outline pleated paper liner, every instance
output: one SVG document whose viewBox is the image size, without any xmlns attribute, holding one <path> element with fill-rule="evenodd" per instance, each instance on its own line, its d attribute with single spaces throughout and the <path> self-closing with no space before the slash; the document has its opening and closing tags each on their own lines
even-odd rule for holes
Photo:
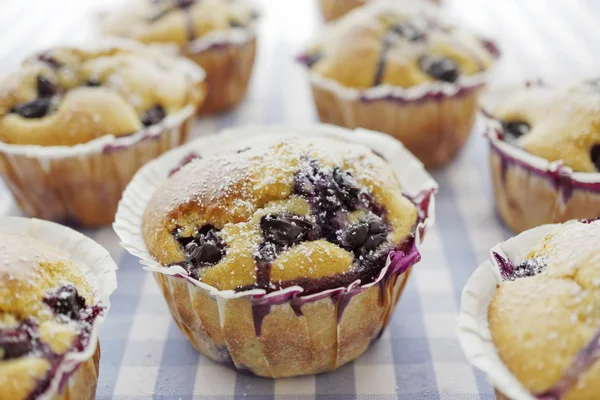
<svg viewBox="0 0 600 400">
<path fill-rule="evenodd" d="M 559 223 L 574 219 L 594 218 L 600 216 L 600 173 L 575 172 L 560 162 L 551 162 L 506 142 L 502 138 L 502 127 L 500 122 L 488 116 L 486 120 L 486 136 L 490 145 L 490 158 L 492 178 L 498 212 L 506 224 L 516 233 L 544 224 Z"/>
<path fill-rule="evenodd" d="M 542 226 L 528 230 L 504 242 L 497 245 L 490 250 L 490 259 L 479 266 L 471 276 L 463 290 L 460 313 L 458 319 L 458 336 L 468 361 L 484 373 L 495 389 L 497 399 L 518 400 L 545 400 L 560 399 L 571 389 L 573 382 L 569 382 L 567 373 L 551 388 L 544 394 L 531 394 L 510 371 L 500 358 L 491 335 L 488 319 L 488 308 L 498 287 L 503 281 L 502 272 L 506 263 L 517 265 L 524 261 L 531 250 L 537 243 L 559 226 L 555 224 Z M 571 368 L 582 361 L 580 352 L 576 357 Z"/>
<path fill-rule="evenodd" d="M 69 254 L 74 264 L 81 269 L 93 293 L 96 305 L 103 310 L 93 321 L 89 340 L 87 346 L 81 351 L 72 350 L 68 352 L 52 376 L 47 390 L 37 396 L 34 400 L 57 399 L 94 399 L 99 370 L 100 349 L 98 342 L 98 331 L 110 308 L 110 296 L 117 287 L 116 274 L 117 267 L 107 250 L 91 239 L 78 232 L 55 223 L 36 219 L 13 217 L 0 217 L 0 232 L 18 233 L 26 234 L 57 248 Z"/>
<path fill-rule="evenodd" d="M 166 154 L 141 169 L 124 193 L 114 226 L 125 248 L 140 259 L 148 271 L 154 273 L 176 322 L 195 347 L 213 360 L 266 377 L 282 377 L 331 371 L 360 356 L 380 334 L 387 324 L 409 276 L 411 266 L 420 259 L 418 247 L 423 236 L 433 223 L 435 183 L 420 164 L 400 143 L 386 135 L 364 130 L 353 131 L 326 125 L 316 125 L 305 128 L 277 127 L 251 127 L 232 130 L 198 139 Z M 166 268 L 157 263 L 149 253 L 141 233 L 142 218 L 145 206 L 159 185 L 167 179 L 169 172 L 191 153 L 203 155 L 242 148 L 251 144 L 254 138 L 265 135 L 283 137 L 289 134 L 322 137 L 361 143 L 374 149 L 390 162 L 406 194 L 415 199 L 423 217 L 415 232 L 415 238 L 402 249 L 394 252 L 374 282 L 362 285 L 357 281 L 346 287 L 335 288 L 303 297 L 301 287 L 294 286 L 267 294 L 262 288 L 241 292 L 219 290 L 189 277 L 186 271 L 178 266 Z"/>
<path fill-rule="evenodd" d="M 188 105 L 177 112 L 169 115 L 161 122 L 128 136 L 120 137 L 105 135 L 87 143 L 73 146 L 56 146 L 14 145 L 0 142 L 0 173 L 19 206 L 27 214 L 34 217 L 86 226 L 95 226 L 112 223 L 122 193 L 131 178 L 142 165 L 168 150 L 185 142 L 189 124 L 195 115 L 196 106 L 205 97 L 204 72 L 190 61 L 180 58 L 169 63 L 170 68 L 175 68 L 190 76 L 190 96 Z M 113 39 L 101 41 L 92 48 L 106 46 L 131 47 L 136 51 L 156 51 L 128 41 Z"/>
<path fill-rule="evenodd" d="M 225 111 L 232 108 L 242 101 L 247 91 L 253 68 L 256 50 L 256 35 L 253 27 L 244 29 L 236 30 L 230 34 L 217 32 L 209 37 L 197 39 L 181 50 L 181 54 L 201 66 L 206 72 L 206 80 L 208 87 L 208 94 L 206 100 L 198 110 L 202 113 L 215 113 Z"/>
</svg>

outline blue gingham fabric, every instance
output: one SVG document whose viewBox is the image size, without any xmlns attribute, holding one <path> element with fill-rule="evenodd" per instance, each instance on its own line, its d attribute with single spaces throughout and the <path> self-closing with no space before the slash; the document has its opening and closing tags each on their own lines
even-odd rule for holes
<svg viewBox="0 0 600 400">
<path fill-rule="evenodd" d="M 437 197 L 436 224 L 422 247 L 423 261 L 416 266 L 389 326 L 381 338 L 359 359 L 335 372 L 317 376 L 272 380 L 239 374 L 204 357 L 194 350 L 172 321 L 165 303 L 151 275 L 143 271 L 137 260 L 121 248 L 111 228 L 83 231 L 110 251 L 119 266 L 118 277 L 119 287 L 112 297 L 112 309 L 101 331 L 101 366 L 97 397 L 101 399 L 137 400 L 148 399 L 363 399 L 368 400 L 407 399 L 434 399 L 447 400 L 494 399 L 493 390 L 482 375 L 473 370 L 466 362 L 455 334 L 455 317 L 458 311 L 462 287 L 479 262 L 485 259 L 491 246 L 511 235 L 496 218 L 487 163 L 487 148 L 476 127 L 471 139 L 457 159 L 445 168 L 431 172 L 441 187 Z M 541 78 L 551 83 L 585 75 L 600 74 L 600 0 L 445 0 L 444 12 L 497 40 L 504 55 L 490 77 L 490 89 L 494 92 L 529 79 Z M 198 120 L 193 130 L 195 136 L 238 125 L 279 123 L 298 124 L 316 120 L 305 72 L 292 60 L 302 45 L 322 27 L 315 0 L 262 0 L 264 15 L 260 24 L 258 58 L 249 94 L 242 106 L 230 113 Z M 98 6 L 106 8 L 118 1 L 68 0 L 0 0 L 0 69 L 12 68 L 29 52 L 59 43 L 90 39 L 94 36 L 91 20 Z M 0 182 L 0 215 L 20 215 L 18 211 Z"/>
</svg>

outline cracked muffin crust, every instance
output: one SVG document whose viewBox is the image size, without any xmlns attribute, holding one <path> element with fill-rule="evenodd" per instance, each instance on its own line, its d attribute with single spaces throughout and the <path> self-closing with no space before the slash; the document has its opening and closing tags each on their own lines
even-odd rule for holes
<svg viewBox="0 0 600 400">
<path fill-rule="evenodd" d="M 176 113 L 189 104 L 198 104 L 203 98 L 203 87 L 193 84 L 189 76 L 168 67 L 168 62 L 152 52 L 134 51 L 120 47 L 106 47 L 93 51 L 76 48 L 57 48 L 37 54 L 24 61 L 20 70 L 0 82 L 0 141 L 10 144 L 52 146 L 71 146 L 84 143 L 105 135 L 126 136 L 160 123 L 168 115 Z"/>
<path fill-rule="evenodd" d="M 62 363 L 70 354 L 79 353 L 96 343 L 90 343 L 91 330 L 95 319 L 104 312 L 104 308 L 96 303 L 91 289 L 82 272 L 64 252 L 28 235 L 13 233 L 0 233 L 0 399 L 36 399 L 44 393 L 54 393 L 55 398 L 60 399 L 69 397 L 69 384 L 59 389 L 55 378 L 58 373 L 69 378 L 77 391 L 77 398 L 94 399 L 97 379 L 99 352 L 75 368 L 65 370 Z"/>
<path fill-rule="evenodd" d="M 571 400 L 599 398 L 600 394 L 600 367 L 598 345 L 600 338 L 600 253 L 597 246 L 600 236 L 600 220 L 572 222 L 557 227 L 534 247 L 523 263 L 517 266 L 507 265 L 502 272 L 505 282 L 499 286 L 489 307 L 489 322 L 493 340 L 501 359 L 529 392 L 541 398 L 559 398 Z"/>
<path fill-rule="evenodd" d="M 351 12 L 327 26 L 322 35 L 310 45 L 298 59 L 309 71 L 316 107 L 321 121 L 352 128 L 360 127 L 387 133 L 397 138 L 428 167 L 438 166 L 447 162 L 456 154 L 468 137 L 477 111 L 477 96 L 485 84 L 485 75 L 500 52 L 494 45 L 470 32 L 443 19 L 435 8 L 421 2 L 383 0 L 368 4 Z"/>
<path fill-rule="evenodd" d="M 179 48 L 180 54 L 189 58 L 201 66 L 207 73 L 207 81 L 209 88 L 208 97 L 201 110 L 205 112 L 218 112 L 232 107 L 241 101 L 246 91 L 254 60 L 256 43 L 254 29 L 254 22 L 258 16 L 257 11 L 242 0 L 146 0 L 136 2 L 127 8 L 108 13 L 101 20 L 105 32 L 112 35 L 131 38 L 149 44 L 172 44 Z"/>
<path fill-rule="evenodd" d="M 411 236 L 418 217 L 414 204 L 402 195 L 398 181 L 385 161 L 365 147 L 323 139 L 305 139 L 295 137 L 281 140 L 263 140 L 242 151 L 192 160 L 176 171 L 154 195 L 147 206 L 141 230 L 151 254 L 164 266 L 179 264 L 193 277 L 220 290 L 244 290 L 260 288 L 268 292 L 299 284 L 307 294 L 344 286 L 358 279 L 365 283 L 374 277 L 384 266 L 390 251 L 397 249 Z"/>
</svg>

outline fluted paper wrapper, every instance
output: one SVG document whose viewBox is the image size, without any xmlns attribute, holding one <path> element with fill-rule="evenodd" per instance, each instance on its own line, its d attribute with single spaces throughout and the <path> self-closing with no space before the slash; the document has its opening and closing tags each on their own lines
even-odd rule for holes
<svg viewBox="0 0 600 400">
<path fill-rule="evenodd" d="M 543 224 L 560 223 L 573 219 L 594 218 L 600 216 L 600 173 L 591 173 L 575 172 L 560 162 L 551 162 L 528 152 L 501 139 L 502 128 L 500 122 L 491 118 L 487 118 L 486 136 L 490 144 L 490 158 L 492 178 L 497 207 L 500 215 L 508 226 L 517 233 Z"/>
<path fill-rule="evenodd" d="M 177 324 L 195 347 L 213 360 L 262 376 L 274 378 L 331 371 L 360 356 L 380 334 L 385 327 L 406 283 L 412 265 L 419 260 L 418 246 L 424 234 L 434 224 L 434 195 L 437 185 L 418 161 L 398 142 L 386 135 L 361 129 L 353 131 L 327 125 L 315 125 L 304 128 L 278 127 L 253 127 L 237 129 L 198 139 L 166 154 L 142 168 L 129 185 L 120 204 L 114 227 L 125 249 L 141 259 L 147 270 L 154 273 Z M 389 161 L 407 195 L 422 200 L 420 204 L 427 216 L 417 227 L 413 245 L 392 255 L 374 282 L 362 285 L 357 281 L 346 287 L 335 288 L 308 296 L 302 296 L 302 287 L 294 286 L 267 294 L 261 289 L 240 292 L 219 290 L 189 277 L 182 267 L 163 267 L 153 259 L 146 247 L 141 231 L 142 219 L 145 207 L 158 186 L 167 179 L 169 171 L 176 167 L 185 156 L 193 152 L 203 155 L 251 146 L 254 137 L 267 135 L 283 137 L 287 134 L 333 138 L 339 140 L 358 142 L 372 148 Z"/>
<path fill-rule="evenodd" d="M 169 115 L 159 123 L 128 136 L 116 137 L 112 135 L 105 135 L 87 143 L 71 146 L 53 146 L 17 145 L 0 142 L 0 174 L 20 207 L 28 216 L 86 226 L 109 224 L 113 221 L 122 192 L 135 173 L 143 164 L 168 150 L 185 142 L 189 123 L 195 114 L 196 104 L 190 104 L 177 112 Z M 204 72 L 190 61 L 181 58 L 173 61 L 170 66 L 190 75 L 190 86 L 199 85 L 200 94 L 203 98 Z M 112 45 L 152 53 L 158 57 L 157 50 L 124 40 L 110 39 L 88 47 L 94 49 Z"/>
<path fill-rule="evenodd" d="M 527 400 L 537 400 L 535 396 L 528 392 L 502 361 L 493 342 L 488 321 L 488 308 L 499 285 L 503 282 L 501 275 L 501 267 L 494 256 L 496 254 L 516 265 L 524 261 L 531 250 L 538 242 L 555 229 L 559 225 L 545 225 L 524 232 L 492 248 L 490 252 L 490 260 L 481 264 L 468 281 L 463 291 L 461 303 L 461 308 L 458 320 L 458 336 L 467 358 L 470 363 L 485 373 L 487 377 L 500 395 L 498 399 Z"/>
<path fill-rule="evenodd" d="M 66 354 L 64 360 L 59 366 L 47 391 L 38 396 L 35 400 L 63 399 L 95 399 L 95 388 L 98 380 L 100 351 L 98 343 L 98 331 L 110 308 L 110 296 L 117 287 L 116 274 L 117 267 L 107 250 L 91 239 L 76 231 L 52 222 L 34 219 L 15 217 L 0 217 L 0 232 L 7 233 L 19 233 L 26 234 L 57 248 L 69 254 L 74 264 L 81 269 L 92 291 L 97 305 L 101 305 L 105 310 L 94 320 L 91 331 L 89 343 L 83 351 L 79 352 L 72 351 Z"/>
</svg>

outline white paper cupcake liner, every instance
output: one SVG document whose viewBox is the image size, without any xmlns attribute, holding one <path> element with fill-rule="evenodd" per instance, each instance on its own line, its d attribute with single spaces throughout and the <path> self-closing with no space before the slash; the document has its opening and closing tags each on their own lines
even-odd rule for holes
<svg viewBox="0 0 600 400">
<path fill-rule="evenodd" d="M 337 368 L 360 355 L 373 339 L 370 335 L 379 333 L 387 323 L 390 313 L 399 297 L 408 276 L 407 270 L 420 259 L 418 248 L 421 240 L 434 221 L 434 196 L 437 185 L 423 168 L 422 164 L 397 141 L 386 135 L 361 129 L 351 130 L 322 124 L 305 127 L 249 127 L 224 131 L 218 135 L 203 137 L 171 151 L 149 163 L 139 171 L 125 191 L 118 210 L 114 228 L 124 248 L 140 259 L 146 270 L 153 272 L 161 287 L 177 323 L 195 347 L 217 361 L 235 366 L 239 369 L 249 369 L 257 375 L 275 377 L 321 372 Z M 283 137 L 288 134 L 331 138 L 358 143 L 368 146 L 388 160 L 395 172 L 406 195 L 416 199 L 424 217 L 416 228 L 414 242 L 407 248 L 394 252 L 374 281 L 361 285 L 359 280 L 346 287 L 334 288 L 311 295 L 302 296 L 303 289 L 297 285 L 270 293 L 261 288 L 239 292 L 232 290 L 222 291 L 188 276 L 187 272 L 180 266 L 164 267 L 154 260 L 147 248 L 141 232 L 142 219 L 146 205 L 158 187 L 167 179 L 169 174 L 189 153 L 197 153 L 203 156 L 248 147 L 256 137 L 272 136 Z M 244 319 L 243 323 L 253 325 L 256 335 L 244 331 L 244 341 L 260 346 L 265 337 L 261 335 L 262 320 L 269 313 L 289 313 L 291 308 L 296 315 L 292 320 L 299 324 L 300 308 L 307 303 L 315 307 L 334 307 L 338 317 L 338 325 L 346 307 L 356 308 L 360 295 L 375 296 L 380 290 L 384 304 L 375 310 L 378 322 L 370 327 L 369 337 L 361 338 L 360 345 L 337 350 L 333 364 L 316 356 L 300 368 L 273 350 L 273 346 L 265 345 L 260 356 L 252 356 L 252 368 L 242 359 L 248 354 L 237 352 L 240 338 L 234 340 L 230 333 L 237 322 L 231 319 L 234 312 L 237 320 Z M 309 328 L 305 322 L 299 336 L 310 341 L 311 336 L 304 333 Z M 347 334 L 349 328 L 342 329 L 340 324 L 337 335 Z M 338 337 L 333 345 L 341 342 Z"/>
<path fill-rule="evenodd" d="M 498 286 L 503 282 L 502 273 L 503 269 L 502 264 L 504 260 L 510 261 L 513 265 L 517 265 L 524 261 L 536 244 L 560 225 L 552 224 L 531 229 L 493 247 L 490 251 L 490 260 L 483 263 L 473 273 L 463 289 L 460 312 L 458 319 L 458 336 L 467 359 L 470 363 L 485 373 L 488 379 L 501 394 L 513 400 L 547 400 L 552 397 L 535 396 L 528 391 L 510 371 L 500 358 L 491 335 L 488 319 L 488 309 Z"/>
<path fill-rule="evenodd" d="M 81 269 L 92 290 L 96 304 L 103 308 L 104 312 L 97 316 L 93 323 L 88 344 L 84 350 L 80 352 L 71 351 L 67 353 L 52 379 L 49 388 L 35 400 L 53 399 L 58 393 L 59 385 L 70 384 L 69 380 L 80 365 L 93 357 L 97 349 L 99 325 L 104 321 L 110 308 L 110 296 L 117 287 L 116 273 L 117 267 L 107 250 L 91 239 L 74 230 L 52 222 L 34 219 L 15 217 L 0 217 L 0 232 L 20 233 L 29 235 L 61 250 L 69 254 L 74 264 Z"/>
</svg>

